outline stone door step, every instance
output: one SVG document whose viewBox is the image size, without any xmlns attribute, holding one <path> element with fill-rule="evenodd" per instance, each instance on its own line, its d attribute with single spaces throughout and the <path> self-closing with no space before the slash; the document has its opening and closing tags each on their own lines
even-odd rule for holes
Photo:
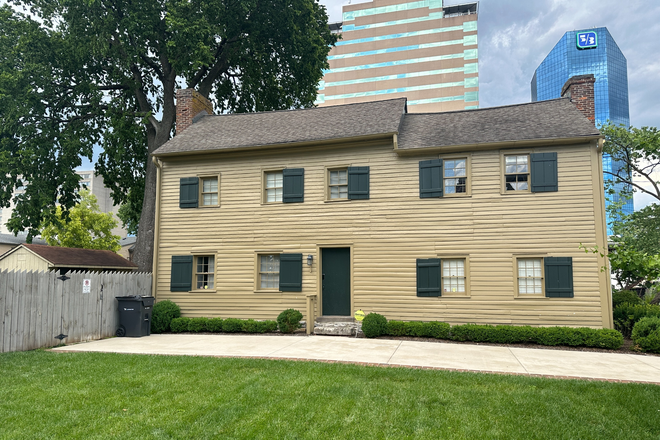
<svg viewBox="0 0 660 440">
<path fill-rule="evenodd" d="M 314 327 L 314 334 L 317 335 L 349 336 L 362 336 L 361 324 L 356 322 L 320 322 L 316 321 Z"/>
<path fill-rule="evenodd" d="M 355 322 L 355 319 L 351 316 L 319 316 L 321 317 L 316 317 L 316 323 L 331 323 L 335 322 L 340 323 L 338 322 L 347 323 L 351 323 Z"/>
</svg>

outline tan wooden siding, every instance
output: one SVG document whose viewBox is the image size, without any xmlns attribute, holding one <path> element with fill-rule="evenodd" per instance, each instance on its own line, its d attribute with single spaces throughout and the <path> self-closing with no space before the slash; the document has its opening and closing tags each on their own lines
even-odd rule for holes
<svg viewBox="0 0 660 440">
<path fill-rule="evenodd" d="M 22 248 L 17 250 L 0 260 L 0 271 L 5 270 L 28 271 L 49 271 L 49 264 L 44 260 L 26 249 Z"/>
<path fill-rule="evenodd" d="M 603 314 L 601 296 L 608 294 L 598 258 L 579 249 L 580 242 L 589 248 L 605 240 L 597 233 L 601 215 L 596 212 L 592 176 L 594 144 L 537 148 L 529 151 L 558 153 L 559 192 L 501 194 L 500 151 L 471 152 L 471 197 L 419 199 L 419 161 L 438 158 L 435 154 L 400 158 L 387 143 L 346 148 L 309 151 L 288 151 L 208 156 L 192 159 L 165 160 L 162 171 L 160 229 L 157 277 L 157 299 L 171 299 L 181 306 L 184 315 L 272 319 L 289 306 L 304 311 L 306 294 L 320 293 L 320 249 L 326 246 L 352 246 L 352 310 L 381 313 L 390 319 L 530 325 L 608 326 L 609 319 Z M 514 255 L 573 256 L 575 298 L 515 298 L 513 275 Z M 416 259 L 470 255 L 470 294 L 465 297 L 420 298 L 416 296 Z M 255 293 L 255 252 L 296 252 L 315 257 L 311 269 L 303 262 L 303 292 Z M 171 256 L 205 252 L 216 256 L 216 289 L 212 292 L 169 292 Z M 327 167 L 370 166 L 370 200 L 326 201 L 325 174 Z M 304 203 L 262 204 L 262 170 L 284 168 L 305 168 Z M 179 178 L 211 174 L 220 174 L 219 208 L 179 209 Z"/>
</svg>

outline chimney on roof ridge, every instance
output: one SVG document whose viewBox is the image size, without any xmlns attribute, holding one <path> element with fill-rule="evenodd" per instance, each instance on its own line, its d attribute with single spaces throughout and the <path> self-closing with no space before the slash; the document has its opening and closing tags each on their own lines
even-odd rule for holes
<svg viewBox="0 0 660 440">
<path fill-rule="evenodd" d="M 202 95 L 193 89 L 180 89 L 176 91 L 176 135 L 182 132 L 195 122 L 197 118 L 207 114 L 213 114 L 213 108 L 211 102 Z"/>
<path fill-rule="evenodd" d="M 566 97 L 570 98 L 572 103 L 595 125 L 595 107 L 594 90 L 595 78 L 593 74 L 588 74 L 570 77 L 563 86 L 561 92 L 561 97 Z"/>
</svg>

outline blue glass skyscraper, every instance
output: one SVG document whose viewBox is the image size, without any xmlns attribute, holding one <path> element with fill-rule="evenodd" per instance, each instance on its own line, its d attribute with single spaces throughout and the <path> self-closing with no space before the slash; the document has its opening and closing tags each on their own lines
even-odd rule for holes
<svg viewBox="0 0 660 440">
<path fill-rule="evenodd" d="M 595 123 L 599 126 L 609 121 L 617 125 L 622 124 L 627 127 L 630 125 L 629 114 L 627 67 L 626 59 L 606 27 L 566 32 L 536 70 L 531 82 L 532 101 L 538 101 L 559 98 L 564 84 L 569 78 L 578 75 L 593 74 L 596 80 L 594 87 L 595 109 Z M 604 180 L 612 181 L 613 177 L 605 172 L 616 172 L 624 167 L 623 163 L 613 161 L 609 155 L 603 155 Z M 622 191 L 630 191 L 630 185 L 616 184 L 614 196 L 607 196 L 606 205 L 620 200 L 619 196 Z M 622 212 L 627 215 L 634 211 L 633 200 L 629 198 L 623 206 Z M 609 225 L 611 220 L 608 214 L 608 234 L 612 234 Z"/>
</svg>

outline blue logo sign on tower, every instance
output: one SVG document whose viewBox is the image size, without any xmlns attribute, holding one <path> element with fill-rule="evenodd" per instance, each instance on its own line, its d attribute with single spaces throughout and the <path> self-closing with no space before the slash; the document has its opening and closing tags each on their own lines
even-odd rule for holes
<svg viewBox="0 0 660 440">
<path fill-rule="evenodd" d="M 592 31 L 593 32 L 583 32 L 577 33 L 577 49 L 582 49 L 597 48 L 597 33 Z"/>
</svg>

